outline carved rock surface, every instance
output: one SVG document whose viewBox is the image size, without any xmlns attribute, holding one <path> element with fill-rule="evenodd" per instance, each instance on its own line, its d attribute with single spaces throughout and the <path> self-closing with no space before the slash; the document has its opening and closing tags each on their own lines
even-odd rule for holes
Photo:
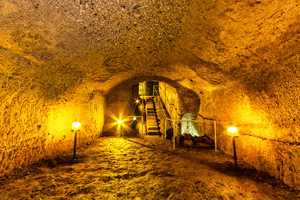
<svg viewBox="0 0 300 200">
<path fill-rule="evenodd" d="M 181 114 L 192 112 L 217 121 L 218 147 L 230 155 L 232 151 L 230 140 L 226 132 L 228 126 L 238 126 L 240 136 L 237 142 L 238 158 L 245 161 L 294 187 L 300 187 L 299 149 L 300 61 L 300 8 L 298 0 L 283 1 L 279 0 L 246 0 L 242 1 L 226 0 L 158 0 L 131 1 L 127 0 L 76 0 L 72 1 L 36 0 L 2 0 L 0 4 L 0 137 L 0 174 L 9 173 L 14 169 L 48 156 L 54 156 L 61 151 L 70 150 L 73 138 L 70 130 L 71 122 L 77 119 L 82 122 L 82 142 L 86 142 L 102 134 L 104 123 L 104 115 L 113 114 L 119 118 L 119 108 L 124 108 L 124 115 L 131 108 L 132 87 L 143 81 L 158 81 L 169 85 L 167 92 L 175 92 L 170 87 L 174 87 L 178 96 L 171 97 L 178 103 Z"/>
</svg>

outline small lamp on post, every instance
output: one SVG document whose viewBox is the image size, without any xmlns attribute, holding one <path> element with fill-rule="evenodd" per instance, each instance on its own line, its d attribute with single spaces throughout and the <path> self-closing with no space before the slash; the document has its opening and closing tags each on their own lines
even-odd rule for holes
<svg viewBox="0 0 300 200">
<path fill-rule="evenodd" d="M 119 138 L 121 136 L 122 132 L 122 120 L 118 120 L 118 124 L 120 125 L 119 130 Z"/>
<path fill-rule="evenodd" d="M 80 131 L 81 130 L 81 126 L 80 122 L 75 121 L 75 122 L 72 123 L 72 132 L 75 131 L 74 140 L 74 150 L 73 159 L 75 159 L 76 155 L 76 150 L 77 136 L 77 131 Z"/>
<path fill-rule="evenodd" d="M 238 170 L 237 160 L 236 151 L 235 138 L 239 137 L 238 136 L 238 131 L 236 127 L 228 127 L 228 131 L 227 129 L 228 135 L 232 137 L 233 148 L 234 160 L 235 165 L 235 169 Z"/>
</svg>

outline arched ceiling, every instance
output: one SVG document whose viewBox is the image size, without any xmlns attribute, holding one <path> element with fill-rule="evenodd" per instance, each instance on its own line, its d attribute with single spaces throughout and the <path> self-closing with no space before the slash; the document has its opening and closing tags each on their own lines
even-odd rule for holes
<svg viewBox="0 0 300 200">
<path fill-rule="evenodd" d="M 103 129 L 105 115 L 110 114 L 109 109 L 117 115 L 119 107 L 125 107 L 123 102 L 109 105 L 105 105 L 119 88 L 129 88 L 138 82 L 146 80 L 164 81 L 178 89 L 180 98 L 190 95 L 183 104 L 192 104 L 194 100 L 201 99 L 200 109 L 193 112 L 218 121 L 218 130 L 222 139 L 220 148 L 226 151 L 230 150 L 226 129 L 231 123 L 238 124 L 241 128 L 241 150 L 246 162 L 251 163 L 261 171 L 266 170 L 292 187 L 300 182 L 295 174 L 299 174 L 295 168 L 299 153 L 299 146 L 300 64 L 300 11 L 299 0 L 134 0 L 0 0 L 0 97 L 2 127 L 0 147 L 9 147 L 9 154 L 2 153 L 2 157 L 6 157 L 0 168 L 0 173 L 7 173 L 14 168 L 44 156 L 55 155 L 69 146 L 63 139 L 69 129 L 66 125 L 79 118 L 85 123 L 87 137 L 98 135 Z M 61 141 L 58 146 L 54 141 Z"/>
<path fill-rule="evenodd" d="M 299 5 L 298 0 L 283 1 L 279 0 L 245 0 L 241 1 L 231 0 L 205 0 L 201 1 L 193 0 L 145 0 L 141 1 L 119 0 L 74 0 L 70 1 L 34 0 L 25 0 L 19 1 L 5 0 L 0 2 L 0 69 L 2 74 L 21 77 L 54 87 L 67 87 L 82 83 L 95 87 L 106 93 L 124 80 L 140 76 L 162 76 L 178 81 L 188 80 L 204 87 L 218 86 L 232 80 L 249 83 L 266 71 L 273 71 L 275 66 L 280 62 L 299 53 Z"/>
</svg>

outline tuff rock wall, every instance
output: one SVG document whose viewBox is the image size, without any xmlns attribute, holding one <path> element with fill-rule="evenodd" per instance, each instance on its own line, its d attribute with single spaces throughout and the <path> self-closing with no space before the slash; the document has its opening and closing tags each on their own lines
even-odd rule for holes
<svg viewBox="0 0 300 200">
<path fill-rule="evenodd" d="M 193 114 L 197 114 L 200 104 L 200 100 L 197 94 L 193 91 L 178 84 L 172 84 L 173 86 L 165 82 L 159 82 L 159 91 L 162 101 L 166 107 L 171 118 L 174 119 L 180 119 L 183 115 L 188 113 Z"/>
<path fill-rule="evenodd" d="M 300 8 L 298 0 L 239 0 L 175 0 L 140 1 L 118 0 L 76 0 L 72 1 L 36 0 L 2 0 L 0 4 L 0 36 L 1 114 L 2 118 L 0 166 L 3 174 L 9 172 L 12 168 L 34 162 L 44 147 L 50 150 L 40 155 L 52 155 L 71 146 L 61 138 L 70 129 L 59 123 L 68 124 L 76 118 L 82 117 L 86 128 L 93 131 L 85 133 L 96 136 L 101 131 L 107 102 L 114 108 L 116 104 L 112 98 L 114 89 L 123 83 L 125 89 L 131 91 L 133 86 L 144 81 L 154 81 L 165 82 L 176 89 L 183 105 L 187 105 L 182 98 L 194 91 L 200 99 L 200 108 L 197 112 L 205 117 L 216 119 L 218 124 L 219 147 L 227 153 L 231 153 L 230 140 L 226 135 L 227 126 L 236 124 L 240 129 L 240 137 L 238 141 L 238 156 L 256 167 L 282 180 L 290 186 L 299 187 L 299 168 L 297 164 L 299 159 L 299 74 Z M 31 149 L 37 156 L 25 157 L 27 149 Z M 124 98 L 131 98 L 131 93 L 125 94 Z M 60 141 L 60 145 L 51 145 Z"/>
<path fill-rule="evenodd" d="M 292 187 L 298 188 L 300 183 L 299 176 L 299 167 L 298 167 L 300 151 L 299 144 L 299 128 L 297 115 L 299 108 L 299 92 L 297 86 L 299 82 L 299 71 L 296 64 L 292 70 L 284 71 L 280 70 L 269 74 L 264 77 L 269 80 L 262 83 L 257 83 L 256 87 L 260 92 L 249 91 L 249 87 L 253 90 L 254 86 L 248 86 L 248 88 L 238 82 L 232 82 L 220 87 L 210 88 L 210 90 L 200 90 L 194 89 L 199 95 L 201 99 L 199 114 L 206 118 L 212 119 L 217 121 L 217 144 L 219 149 L 230 155 L 233 153 L 232 144 L 232 139 L 227 133 L 228 126 L 236 126 L 239 131 L 239 136 L 236 140 L 236 145 L 238 160 L 246 162 L 255 167 L 259 173 L 266 173 Z M 184 94 L 179 95 L 176 89 L 164 83 L 160 82 L 161 96 L 172 119 L 178 118 L 177 112 L 181 113 L 185 111 L 182 108 L 180 99 L 185 99 Z M 204 122 L 205 133 L 214 139 L 213 124 L 208 122 Z M 291 62 L 295 65 L 295 61 L 286 61 L 286 64 Z M 172 128 L 169 122 L 167 127 Z M 176 113 L 175 107 L 179 108 Z"/>
<path fill-rule="evenodd" d="M 165 110 L 166 117 L 173 120 L 181 120 L 185 114 L 194 114 L 197 118 L 197 114 L 200 106 L 200 100 L 198 95 L 193 91 L 186 88 L 181 85 L 173 84 L 171 82 L 171 85 L 165 82 L 159 82 L 159 89 L 160 97 L 162 104 L 166 107 L 162 109 L 160 103 L 159 105 L 159 100 L 156 100 L 157 109 L 158 115 L 159 120 L 160 118 L 160 130 L 162 134 L 166 137 L 171 137 L 165 134 L 165 129 L 172 129 L 175 135 L 180 134 L 181 128 L 181 123 L 177 121 L 175 123 L 170 120 L 166 120 L 164 114 L 163 109 Z M 200 131 L 202 130 L 200 126 Z"/>
<path fill-rule="evenodd" d="M 72 89 L 72 91 L 65 90 L 63 95 L 58 93 L 59 89 L 64 90 L 64 88 L 54 88 L 48 87 L 40 83 L 36 83 L 24 78 L 11 75 L 1 75 L 1 89 L 0 96 L 1 108 L 0 117 L 1 121 L 0 130 L 0 174 L 2 175 L 13 171 L 14 169 L 26 166 L 28 164 L 33 163 L 43 158 L 54 157 L 58 154 L 72 149 L 74 140 L 74 132 L 71 132 L 71 124 L 76 120 L 80 121 L 82 125 L 82 129 L 78 136 L 78 144 L 90 142 L 98 136 L 102 135 L 102 128 L 104 121 L 104 112 L 105 102 L 103 97 L 96 91 L 89 91 L 83 88 Z"/>
<path fill-rule="evenodd" d="M 121 125 L 117 124 L 118 120 L 122 120 L 123 122 L 122 126 L 125 126 L 126 122 L 124 122 L 124 120 L 123 116 L 134 116 L 135 114 L 135 109 L 136 101 L 139 97 L 138 96 L 138 85 L 130 81 L 126 84 L 123 83 L 112 89 L 107 96 L 106 101 L 105 119 L 104 134 L 103 136 L 121 136 Z"/>
<path fill-rule="evenodd" d="M 239 131 L 239 137 L 237 140 L 237 154 L 239 159 L 251 164 L 261 173 L 266 172 L 292 187 L 299 187 L 300 182 L 299 177 L 300 170 L 298 165 L 300 152 L 299 145 L 299 132 L 300 128 L 298 124 L 299 100 L 299 63 L 292 57 L 281 64 L 282 66 L 274 66 L 274 71 L 263 72 L 260 76 L 261 80 L 245 84 L 246 86 L 239 83 L 230 83 L 226 87 L 206 92 L 204 101 L 201 107 L 202 115 L 210 118 L 217 119 L 218 142 L 219 148 L 229 154 L 232 154 L 232 144 L 231 139 L 227 134 L 227 127 L 232 126 L 238 127 Z M 284 65 L 290 66 L 284 69 Z"/>
</svg>

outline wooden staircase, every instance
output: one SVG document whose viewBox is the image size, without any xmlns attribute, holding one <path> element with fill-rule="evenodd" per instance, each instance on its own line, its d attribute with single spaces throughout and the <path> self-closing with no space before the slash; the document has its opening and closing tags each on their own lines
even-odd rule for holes
<svg viewBox="0 0 300 200">
<path fill-rule="evenodd" d="M 153 97 L 149 98 L 147 98 L 146 103 L 146 114 L 147 134 L 150 135 L 160 135 L 160 131 L 159 129 L 157 117 L 156 112 L 156 107 L 155 103 L 153 99 Z"/>
</svg>

